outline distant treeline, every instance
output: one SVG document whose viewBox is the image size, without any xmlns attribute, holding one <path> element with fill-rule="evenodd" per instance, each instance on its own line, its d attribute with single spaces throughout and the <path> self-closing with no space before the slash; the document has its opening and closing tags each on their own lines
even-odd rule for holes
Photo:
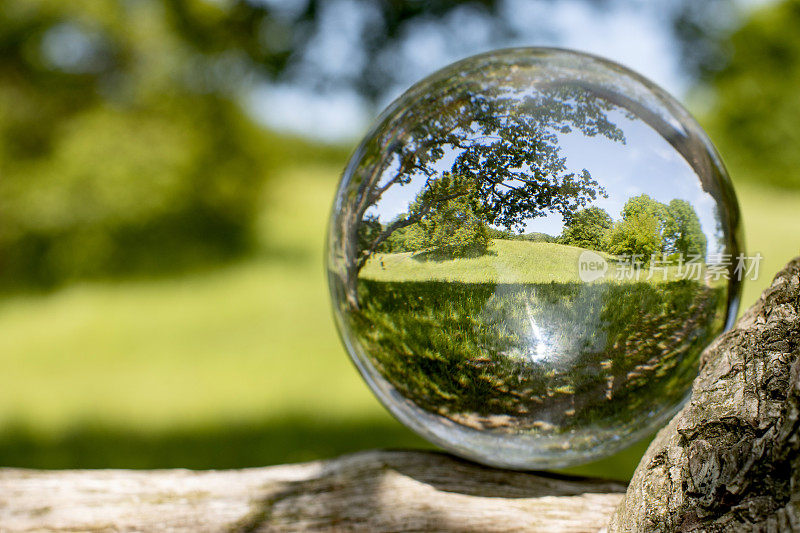
<svg viewBox="0 0 800 533">
<path fill-rule="evenodd" d="M 645 194 L 628 199 L 621 213 L 621 219 L 615 222 L 606 211 L 598 207 L 590 207 L 579 211 L 566 221 L 558 243 L 607 252 L 616 255 L 639 256 L 645 260 L 655 254 L 665 257 L 681 255 L 685 257 L 696 256 L 705 257 L 707 244 L 707 239 L 702 230 L 697 213 L 688 201 L 675 199 L 666 204 L 657 201 Z"/>
<path fill-rule="evenodd" d="M 498 229 L 494 228 L 490 228 L 489 231 L 493 239 L 517 240 L 521 241 L 538 242 L 554 243 L 558 242 L 558 237 L 550 235 L 546 233 L 539 232 L 521 233 L 516 233 L 511 231 Z"/>
<path fill-rule="evenodd" d="M 551 243 L 559 243 L 559 237 L 540 232 L 520 233 L 486 226 L 480 231 L 485 233 L 486 238 L 485 243 L 483 238 L 477 239 L 472 235 L 473 239 L 464 239 L 462 247 L 454 246 L 452 248 L 463 248 L 464 252 L 479 246 L 488 245 L 488 241 L 495 239 Z M 418 227 L 410 226 L 397 231 L 379 248 L 378 252 L 390 253 L 415 252 L 430 248 L 436 248 L 436 246 L 425 246 L 430 243 L 422 234 L 424 230 Z M 376 231 L 383 226 L 371 219 L 372 231 Z M 459 255 L 456 249 L 455 255 Z"/>
<path fill-rule="evenodd" d="M 540 232 L 520 233 L 488 226 L 477 211 L 466 201 L 451 201 L 418 222 L 394 231 L 377 251 L 387 253 L 414 252 L 433 249 L 450 252 L 454 256 L 461 256 L 471 252 L 485 250 L 491 239 L 516 240 L 564 244 L 618 255 L 637 256 L 645 261 L 654 254 L 668 257 L 680 255 L 705 257 L 707 241 L 696 212 L 688 201 L 673 198 L 667 205 L 643 194 L 629 199 L 622 210 L 620 219 L 616 222 L 604 209 L 594 206 L 577 211 L 566 220 L 561 235 L 555 236 Z M 405 212 L 383 226 L 374 216 L 366 220 L 364 237 L 366 241 L 396 221 L 406 218 Z"/>
</svg>

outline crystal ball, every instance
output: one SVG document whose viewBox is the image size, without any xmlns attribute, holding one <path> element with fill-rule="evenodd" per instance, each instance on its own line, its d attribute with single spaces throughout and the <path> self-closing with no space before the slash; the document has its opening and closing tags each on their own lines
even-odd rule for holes
<svg viewBox="0 0 800 533">
<path fill-rule="evenodd" d="M 330 220 L 326 256 L 328 277 L 336 322 L 347 351 L 374 394 L 395 417 L 426 439 L 460 456 L 494 466 L 523 469 L 567 466 L 607 456 L 662 426 L 684 403 L 698 369 L 699 354 L 735 317 L 746 258 L 741 251 L 740 215 L 734 191 L 718 154 L 698 124 L 674 98 L 648 80 L 618 64 L 586 54 L 557 49 L 517 48 L 482 54 L 455 63 L 422 80 L 393 102 L 379 117 L 351 157 L 339 184 Z"/>
</svg>

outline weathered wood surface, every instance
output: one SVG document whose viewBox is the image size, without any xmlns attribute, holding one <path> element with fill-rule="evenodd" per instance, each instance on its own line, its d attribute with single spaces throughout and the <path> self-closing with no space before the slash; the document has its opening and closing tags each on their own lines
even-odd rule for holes
<svg viewBox="0 0 800 533">
<path fill-rule="evenodd" d="M 0 468 L 0 531 L 344 531 L 600 531 L 607 527 L 611 531 L 800 531 L 800 322 L 800 257 L 789 265 L 731 331 L 718 339 L 704 354 L 691 401 L 657 436 L 642 460 L 625 495 L 621 483 L 490 469 L 435 452 L 368 451 L 327 461 L 234 471 L 196 472 L 181 470 L 151 471 L 39 471 Z"/>
<path fill-rule="evenodd" d="M 486 468 L 439 453 L 400 451 L 368 451 L 328 461 L 233 471 L 195 472 L 184 470 L 141 471 L 108 470 L 51 472 L 7 469 L 0 474 L 0 531 L 64 530 L 73 531 L 304 531 L 308 530 L 421 531 L 596 531 L 604 527 L 623 495 L 626 485 L 614 482 L 512 472 Z"/>
</svg>

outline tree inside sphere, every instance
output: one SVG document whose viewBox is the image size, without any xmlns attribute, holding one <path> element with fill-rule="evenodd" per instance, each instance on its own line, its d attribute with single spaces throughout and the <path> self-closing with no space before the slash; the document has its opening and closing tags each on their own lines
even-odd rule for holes
<svg viewBox="0 0 800 533">
<path fill-rule="evenodd" d="M 495 466 L 525 469 L 566 466 L 607 456 L 664 424 L 686 399 L 703 349 L 730 324 L 737 310 L 742 264 L 739 211 L 732 185 L 711 142 L 687 111 L 664 91 L 621 65 L 567 50 L 520 48 L 487 53 L 457 62 L 416 84 L 386 109 L 351 157 L 338 189 L 329 225 L 327 268 L 336 322 L 350 356 L 377 397 L 402 422 L 437 445 L 462 456 Z"/>
</svg>

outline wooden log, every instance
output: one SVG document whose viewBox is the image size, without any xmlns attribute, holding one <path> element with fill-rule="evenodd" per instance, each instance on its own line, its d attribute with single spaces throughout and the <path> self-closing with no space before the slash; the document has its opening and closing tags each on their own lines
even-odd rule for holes
<svg viewBox="0 0 800 533">
<path fill-rule="evenodd" d="M 43 471 L 0 468 L 0 531 L 417 531 L 602 531 L 674 531 L 800 531 L 800 287 L 800 257 L 789 264 L 732 330 L 719 338 L 704 352 L 690 401 L 658 435 L 643 458 L 627 490 L 621 483 L 538 473 L 524 473 L 487 468 L 440 453 L 404 451 L 367 451 L 326 461 L 231 471 L 125 471 L 119 470 Z"/>
<path fill-rule="evenodd" d="M 223 471 L 199 471 L 177 470 L 146 471 L 114 470 L 48 471 L 5 469 L 0 474 L 0 531 L 310 531 L 509 531 L 523 529 L 530 531 L 597 531 L 604 527 L 624 493 L 625 484 L 544 474 L 538 475 L 487 468 L 436 452 L 390 451 L 367 451 L 326 461 L 263 468 Z"/>
</svg>

